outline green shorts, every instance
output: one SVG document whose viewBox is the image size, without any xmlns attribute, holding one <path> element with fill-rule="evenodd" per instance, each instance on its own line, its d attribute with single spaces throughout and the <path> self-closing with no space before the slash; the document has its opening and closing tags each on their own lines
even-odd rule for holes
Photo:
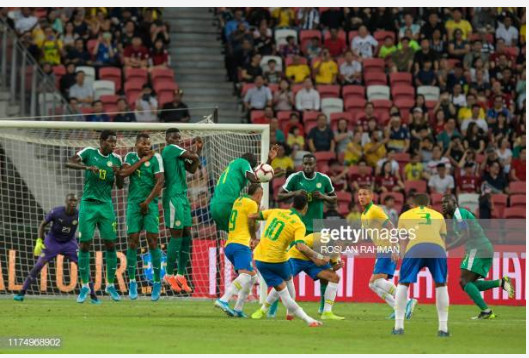
<svg viewBox="0 0 529 358">
<path fill-rule="evenodd" d="M 210 209 L 211 215 L 216 224 L 217 230 L 222 230 L 228 232 L 229 221 L 231 213 L 233 206 L 233 202 L 223 202 L 211 201 L 210 205 Z"/>
<path fill-rule="evenodd" d="M 165 225 L 167 228 L 179 230 L 190 227 L 192 226 L 192 222 L 191 209 L 189 201 L 186 194 L 182 194 L 169 197 L 165 196 L 163 198 L 163 207 L 164 211 Z"/>
<path fill-rule="evenodd" d="M 483 277 L 487 276 L 493 261 L 492 257 L 485 257 L 488 255 L 479 255 L 477 249 L 473 249 L 468 252 L 466 252 L 465 256 L 459 268 L 473 272 Z"/>
<path fill-rule="evenodd" d="M 79 242 L 90 242 L 93 238 L 96 227 L 99 229 L 101 239 L 106 240 L 115 241 L 117 237 L 117 225 L 116 218 L 113 206 L 111 202 L 102 202 L 98 201 L 82 200 L 80 205 L 79 214 Z"/>
<path fill-rule="evenodd" d="M 138 233 L 144 230 L 148 233 L 159 233 L 159 211 L 157 202 L 152 201 L 148 207 L 148 211 L 146 215 L 141 214 L 140 202 L 129 202 L 127 206 L 126 223 L 127 221 L 127 235 Z"/>
</svg>

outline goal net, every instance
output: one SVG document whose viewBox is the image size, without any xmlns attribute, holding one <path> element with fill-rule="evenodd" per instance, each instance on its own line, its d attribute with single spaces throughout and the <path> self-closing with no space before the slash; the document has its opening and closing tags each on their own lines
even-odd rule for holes
<svg viewBox="0 0 529 358">
<path fill-rule="evenodd" d="M 229 261 L 225 262 L 222 248 L 225 237 L 219 237 L 209 211 L 209 204 L 216 181 L 229 162 L 247 152 L 253 152 L 262 162 L 266 160 L 269 147 L 269 127 L 264 125 L 216 124 L 207 121 L 196 124 L 53 122 L 0 121 L 0 225 L 0 294 L 14 293 L 21 289 L 23 282 L 36 261 L 33 252 L 40 223 L 52 208 L 64 205 L 67 193 L 75 193 L 82 197 L 84 172 L 65 168 L 65 162 L 79 150 L 87 146 L 99 147 L 99 134 L 102 129 L 112 129 L 118 132 L 117 154 L 124 158 L 127 153 L 134 150 L 136 135 L 141 132 L 149 133 L 155 151 L 160 152 L 165 143 L 165 129 L 175 126 L 181 130 L 184 148 L 192 148 L 192 138 L 200 136 L 204 143 L 199 170 L 194 174 L 188 174 L 188 191 L 193 217 L 191 257 L 185 274 L 193 289 L 192 294 L 175 294 L 166 286 L 161 294 L 170 296 L 215 297 L 223 292 L 232 279 L 232 268 Z M 46 265 L 28 291 L 27 295 L 77 295 L 79 290 L 77 266 L 60 255 Z M 120 190 L 113 188 L 113 202 L 117 218 L 117 241 L 118 261 L 115 285 L 122 295 L 128 293 L 128 280 L 126 266 L 126 214 L 128 183 L 126 178 L 125 187 Z M 153 272 L 146 239 L 142 232 L 138 254 L 138 265 L 136 275 L 139 293 L 147 295 L 151 292 Z M 100 295 L 105 286 L 105 272 L 103 244 L 97 229 L 91 245 L 91 277 L 96 290 Z M 165 272 L 167 246 L 170 235 L 163 222 L 162 201 L 160 198 L 160 243 L 162 250 L 162 276 Z M 268 197 L 266 193 L 262 205 L 267 207 Z"/>
</svg>

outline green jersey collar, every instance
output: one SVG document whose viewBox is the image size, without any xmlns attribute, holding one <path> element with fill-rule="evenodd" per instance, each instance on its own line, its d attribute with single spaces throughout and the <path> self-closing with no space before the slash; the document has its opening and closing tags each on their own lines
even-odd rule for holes
<svg viewBox="0 0 529 358">
<path fill-rule="evenodd" d="M 97 150 L 99 154 L 100 155 L 105 158 L 108 158 L 112 153 L 109 154 L 105 156 L 105 154 L 104 156 L 100 150 L 100 148 L 97 149 Z"/>
<path fill-rule="evenodd" d="M 302 217 L 301 213 L 299 213 L 296 209 L 292 208 L 290 210 L 292 213 L 296 215 L 300 218 Z"/>
<path fill-rule="evenodd" d="M 373 201 L 370 201 L 370 202 L 366 207 L 363 213 L 365 215 L 369 210 L 372 206 L 373 205 Z"/>
<path fill-rule="evenodd" d="M 314 174 L 312 178 L 307 178 L 307 177 L 304 172 L 305 171 L 301 171 L 302 174 L 305 180 L 309 180 L 310 181 L 315 179 L 317 175 L 317 173 L 315 170 L 313 174 Z"/>
</svg>

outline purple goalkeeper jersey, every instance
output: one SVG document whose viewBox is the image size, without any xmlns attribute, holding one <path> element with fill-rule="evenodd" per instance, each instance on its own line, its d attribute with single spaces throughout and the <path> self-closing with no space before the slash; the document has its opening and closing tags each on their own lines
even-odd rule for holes
<svg viewBox="0 0 529 358">
<path fill-rule="evenodd" d="M 78 211 L 74 209 L 74 213 L 71 215 L 66 215 L 66 208 L 63 206 L 54 208 L 47 214 L 45 218 L 46 222 L 53 222 L 50 230 L 46 236 L 59 242 L 66 242 L 75 239 L 75 234 L 78 224 Z"/>
</svg>

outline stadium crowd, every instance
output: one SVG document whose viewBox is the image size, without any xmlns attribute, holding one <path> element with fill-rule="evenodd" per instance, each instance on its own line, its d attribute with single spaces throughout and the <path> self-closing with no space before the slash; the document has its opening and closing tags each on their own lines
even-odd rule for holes
<svg viewBox="0 0 529 358">
<path fill-rule="evenodd" d="M 525 111 L 525 8 L 219 8 L 217 12 L 225 45 L 227 73 L 241 99 L 248 122 L 270 124 L 272 143 L 280 143 L 283 149 L 272 165 L 289 173 L 299 170 L 303 155 L 309 151 L 316 154 L 318 170 L 330 176 L 339 195 L 339 208 L 329 208 L 328 214 L 358 219 L 360 215 L 352 197 L 360 185 L 370 185 L 378 193 L 380 201 L 393 216 L 404 209 L 415 192 L 430 192 L 434 208 L 440 208 L 441 194 L 450 193 L 459 194 L 460 201 L 480 202 L 474 210 L 481 218 L 525 217 Z M 272 187 L 276 195 L 284 180 L 274 179 Z"/>
</svg>

